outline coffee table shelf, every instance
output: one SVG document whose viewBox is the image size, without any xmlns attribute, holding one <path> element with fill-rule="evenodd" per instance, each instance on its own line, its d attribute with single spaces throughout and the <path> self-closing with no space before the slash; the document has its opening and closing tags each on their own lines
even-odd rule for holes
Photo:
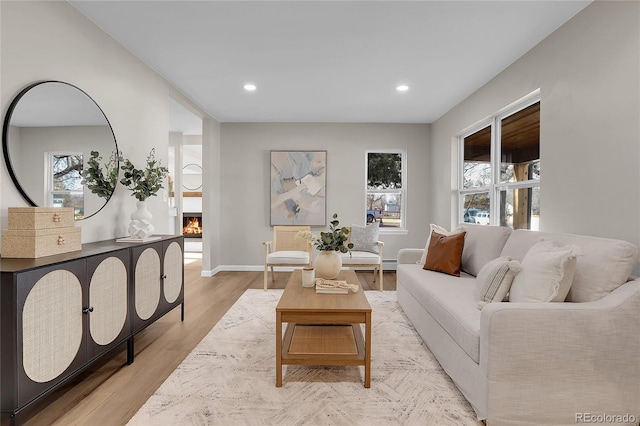
<svg viewBox="0 0 640 426">
<path fill-rule="evenodd" d="M 328 362 L 332 365 L 364 365 L 365 355 L 365 346 L 361 328 L 359 324 L 341 325 L 308 325 L 289 323 L 285 334 L 282 349 L 282 362 L 288 364 L 313 365 L 324 365 Z"/>
</svg>

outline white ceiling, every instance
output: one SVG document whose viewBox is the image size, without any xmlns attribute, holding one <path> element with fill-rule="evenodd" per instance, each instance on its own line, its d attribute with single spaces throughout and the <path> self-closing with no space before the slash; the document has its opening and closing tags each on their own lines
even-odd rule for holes
<svg viewBox="0 0 640 426">
<path fill-rule="evenodd" d="M 180 91 L 220 122 L 354 122 L 431 123 L 487 82 L 586 6 L 590 1 L 206 1 L 83 1 L 71 0 L 72 4 L 169 81 Z M 394 89 L 400 82 L 410 86 L 409 92 L 399 93 Z M 257 91 L 250 93 L 243 91 L 246 82 L 257 84 Z"/>
</svg>

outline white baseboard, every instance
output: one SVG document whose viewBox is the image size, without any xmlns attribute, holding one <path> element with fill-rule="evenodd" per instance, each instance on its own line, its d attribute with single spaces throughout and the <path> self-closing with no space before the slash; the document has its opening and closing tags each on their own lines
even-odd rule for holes
<svg viewBox="0 0 640 426">
<path fill-rule="evenodd" d="M 217 267 L 212 270 L 202 271 L 201 274 L 202 277 L 212 277 L 218 273 L 223 271 L 242 272 L 260 272 L 264 271 L 264 265 L 222 265 Z M 396 260 L 383 260 L 383 270 L 388 271 L 392 270 L 395 271 L 396 269 Z M 292 267 L 275 267 L 275 272 L 289 272 L 295 269 Z M 345 267 L 345 269 L 351 269 L 346 267 Z"/>
<path fill-rule="evenodd" d="M 204 269 L 201 274 L 202 277 L 211 277 L 215 275 L 219 272 L 225 271 L 240 272 L 264 272 L 264 266 L 254 265 L 222 265 L 214 269 L 206 271 Z M 288 272 L 293 271 L 294 267 L 275 267 L 275 272 Z"/>
<path fill-rule="evenodd" d="M 385 271 L 390 270 L 395 271 L 397 268 L 397 261 L 396 259 L 384 260 L 384 258 L 382 262 L 383 264 L 383 270 Z"/>
<path fill-rule="evenodd" d="M 212 270 L 202 270 L 201 273 L 201 277 L 212 277 L 222 270 L 221 267 L 217 267 Z"/>
</svg>

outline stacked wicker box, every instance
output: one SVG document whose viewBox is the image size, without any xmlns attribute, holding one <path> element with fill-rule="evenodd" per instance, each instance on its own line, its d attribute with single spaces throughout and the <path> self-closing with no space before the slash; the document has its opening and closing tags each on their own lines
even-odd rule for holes
<svg viewBox="0 0 640 426">
<path fill-rule="evenodd" d="M 8 221 L 9 229 L 3 230 L 0 256 L 6 258 L 35 258 L 81 250 L 81 228 L 74 226 L 74 208 L 36 207 L 9 207 L 8 212 Z"/>
</svg>

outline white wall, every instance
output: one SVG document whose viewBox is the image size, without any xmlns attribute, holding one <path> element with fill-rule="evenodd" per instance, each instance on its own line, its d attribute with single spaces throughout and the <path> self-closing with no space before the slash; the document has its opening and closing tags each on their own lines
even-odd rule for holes
<svg viewBox="0 0 640 426">
<path fill-rule="evenodd" d="M 185 104 L 185 99 L 162 78 L 69 4 L 63 1 L 15 2 L 1 1 L 1 18 L 0 102 L 3 118 L 11 101 L 19 91 L 31 83 L 43 80 L 61 80 L 75 85 L 90 95 L 102 109 L 112 125 L 119 149 L 136 165 L 143 164 L 150 150 L 155 147 L 157 156 L 166 166 L 168 143 L 169 115 L 169 95 Z M 135 209 L 135 200 L 127 189 L 119 185 L 109 203 L 97 216 L 76 223 L 82 227 L 83 242 L 102 240 L 126 235 L 130 215 Z M 13 186 L 3 161 L 0 174 L 0 214 L 2 229 L 7 227 L 7 207 L 27 205 Z M 153 214 L 156 233 L 166 233 L 170 231 L 167 203 L 160 192 L 157 197 L 151 197 L 148 202 L 150 210 Z"/>
<path fill-rule="evenodd" d="M 397 251 L 404 247 L 424 247 L 428 227 L 426 186 L 428 180 L 426 163 L 429 153 L 429 125 L 421 124 L 318 124 L 295 123 L 222 123 L 221 128 L 221 225 L 220 263 L 224 268 L 233 265 L 254 266 L 264 264 L 264 250 L 261 242 L 272 239 L 272 229 L 270 225 L 270 150 L 327 150 L 327 216 L 337 212 L 342 225 L 365 224 L 365 151 L 375 149 L 406 149 L 408 162 L 406 219 L 409 232 L 405 235 L 382 235 L 380 239 L 385 242 L 384 259 L 395 260 Z"/>
<path fill-rule="evenodd" d="M 454 136 L 468 126 L 488 116 L 537 88 L 541 88 L 541 230 L 566 232 L 625 239 L 636 244 L 640 242 L 640 2 L 594 2 L 467 99 L 432 124 L 429 183 L 432 189 L 431 216 L 435 222 L 447 225 L 454 223 L 457 201 L 454 193 L 457 152 Z"/>
<path fill-rule="evenodd" d="M 223 186 L 221 180 L 221 125 L 216 120 L 205 118 L 203 122 L 203 150 L 202 154 L 203 162 L 203 195 L 202 199 L 203 211 L 203 221 L 206 225 L 203 230 L 203 257 L 202 276 L 210 276 L 216 273 L 220 268 L 221 251 L 225 249 L 221 240 L 222 221 L 221 212 L 221 202 L 222 198 L 221 191 Z"/>
</svg>

